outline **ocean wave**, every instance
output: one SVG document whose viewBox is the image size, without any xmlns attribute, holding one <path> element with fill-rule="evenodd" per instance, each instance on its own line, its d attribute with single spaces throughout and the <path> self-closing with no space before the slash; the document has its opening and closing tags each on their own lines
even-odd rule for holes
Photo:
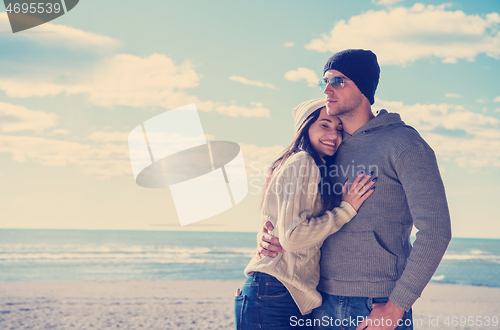
<svg viewBox="0 0 500 330">
<path fill-rule="evenodd" d="M 209 247 L 173 247 L 145 245 L 95 245 L 60 245 L 38 244 L 19 244 L 17 245 L 0 245 L 0 254 L 36 252 L 59 253 L 62 251 L 70 251 L 76 253 L 93 253 L 97 254 L 102 253 L 148 253 L 146 252 L 165 253 L 207 253 L 213 250 Z"/>
<path fill-rule="evenodd" d="M 83 263 L 88 264 L 95 263 L 101 264 L 105 263 L 108 264 L 112 263 L 117 264 L 137 264 L 146 263 L 150 264 L 154 263 L 161 264 L 181 264 L 204 263 L 218 263 L 222 260 L 215 260 L 200 258 L 188 258 L 180 256 L 173 257 L 157 256 L 139 257 L 135 258 L 127 257 L 105 256 L 98 257 L 94 256 L 88 256 L 82 257 L 82 256 L 60 255 L 48 255 L 44 256 L 35 256 L 31 257 L 6 259 L 7 258 L 0 259 L 1 263 L 8 263 L 31 262 L 40 264 L 43 263 Z"/>
<path fill-rule="evenodd" d="M 116 244 L 104 245 L 73 245 L 27 244 L 0 244 L 0 253 L 17 253 L 25 251 L 66 251 L 68 250 L 78 252 L 98 253 L 101 252 L 133 252 L 137 253 L 146 252 L 181 252 L 186 251 L 200 253 L 219 252 L 248 253 L 254 253 L 256 248 L 247 248 L 227 246 L 216 247 L 166 246 L 142 245 L 120 245 Z"/>
<path fill-rule="evenodd" d="M 255 249 L 243 248 L 221 247 L 214 248 L 206 247 L 192 247 L 136 246 L 115 245 L 93 246 L 64 245 L 62 246 L 45 244 L 41 245 L 33 244 L 34 245 L 0 246 L 0 262 L 24 262 L 31 261 L 35 262 L 56 261 L 64 261 L 69 262 L 73 261 L 96 262 L 146 262 L 169 263 L 204 263 L 218 262 L 229 259 L 246 257 L 250 258 L 255 253 Z"/>
<path fill-rule="evenodd" d="M 496 255 L 476 254 L 445 254 L 443 258 L 443 260 L 482 260 L 486 261 L 495 262 L 500 261 L 500 256 Z"/>
<path fill-rule="evenodd" d="M 442 281 L 445 277 L 445 275 L 439 275 L 437 276 L 432 276 L 431 280 L 438 281 Z"/>
</svg>

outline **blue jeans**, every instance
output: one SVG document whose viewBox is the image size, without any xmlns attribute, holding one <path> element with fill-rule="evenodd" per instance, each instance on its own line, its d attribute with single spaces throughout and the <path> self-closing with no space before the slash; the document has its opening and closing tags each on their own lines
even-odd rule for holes
<svg viewBox="0 0 500 330">
<path fill-rule="evenodd" d="M 313 310 L 311 318 L 312 318 L 315 330 L 335 329 L 336 330 L 355 330 L 358 325 L 372 312 L 372 303 L 384 303 L 388 301 L 388 298 L 349 297 L 330 295 L 323 292 L 319 292 L 322 294 L 323 302 L 321 306 Z M 405 312 L 403 318 L 398 321 L 398 325 L 395 330 L 413 330 L 412 312 L 410 308 L 409 312 Z M 380 322 L 387 322 L 387 320 L 373 320 L 373 326 L 382 325 Z"/>
<path fill-rule="evenodd" d="M 302 316 L 297 306 L 286 287 L 278 280 L 274 277 L 264 273 L 256 272 L 252 275 L 248 276 L 239 295 L 235 297 L 235 326 L 236 330 L 285 330 L 295 329 L 302 330 L 312 330 L 306 326 L 307 316 Z"/>
</svg>

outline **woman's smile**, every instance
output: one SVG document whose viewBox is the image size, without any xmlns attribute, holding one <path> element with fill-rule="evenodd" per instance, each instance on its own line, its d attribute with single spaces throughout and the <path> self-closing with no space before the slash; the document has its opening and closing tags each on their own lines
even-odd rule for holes
<svg viewBox="0 0 500 330">
<path fill-rule="evenodd" d="M 316 121 L 310 126 L 308 134 L 309 134 L 309 139 L 311 144 L 321 157 L 333 155 L 342 141 L 342 124 L 340 120 L 337 116 L 333 116 L 327 115 L 326 107 L 321 109 L 320 115 Z"/>
</svg>

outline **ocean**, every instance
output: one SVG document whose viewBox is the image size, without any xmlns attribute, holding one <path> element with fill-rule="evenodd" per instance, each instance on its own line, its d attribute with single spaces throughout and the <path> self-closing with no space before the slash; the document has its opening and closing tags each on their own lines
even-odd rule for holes
<svg viewBox="0 0 500 330">
<path fill-rule="evenodd" d="M 237 279 L 244 280 L 243 269 L 255 252 L 255 233 L 152 231 L 58 230 L 19 229 L 0 229 L 0 281 L 108 281 L 131 280 L 162 280 L 185 279 L 190 280 L 213 279 Z M 500 239 L 479 239 L 453 238 L 444 257 L 431 282 L 494 287 L 500 287 Z"/>
</svg>

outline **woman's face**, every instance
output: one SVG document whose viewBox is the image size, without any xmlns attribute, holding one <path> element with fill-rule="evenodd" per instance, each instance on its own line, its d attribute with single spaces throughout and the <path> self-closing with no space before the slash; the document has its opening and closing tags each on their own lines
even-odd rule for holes
<svg viewBox="0 0 500 330">
<path fill-rule="evenodd" d="M 342 124 L 340 120 L 337 116 L 331 116 L 327 114 L 325 107 L 320 110 L 320 114 L 318 118 L 310 127 L 308 131 L 310 141 L 314 149 L 318 152 L 321 157 L 333 155 L 342 141 Z"/>
</svg>

